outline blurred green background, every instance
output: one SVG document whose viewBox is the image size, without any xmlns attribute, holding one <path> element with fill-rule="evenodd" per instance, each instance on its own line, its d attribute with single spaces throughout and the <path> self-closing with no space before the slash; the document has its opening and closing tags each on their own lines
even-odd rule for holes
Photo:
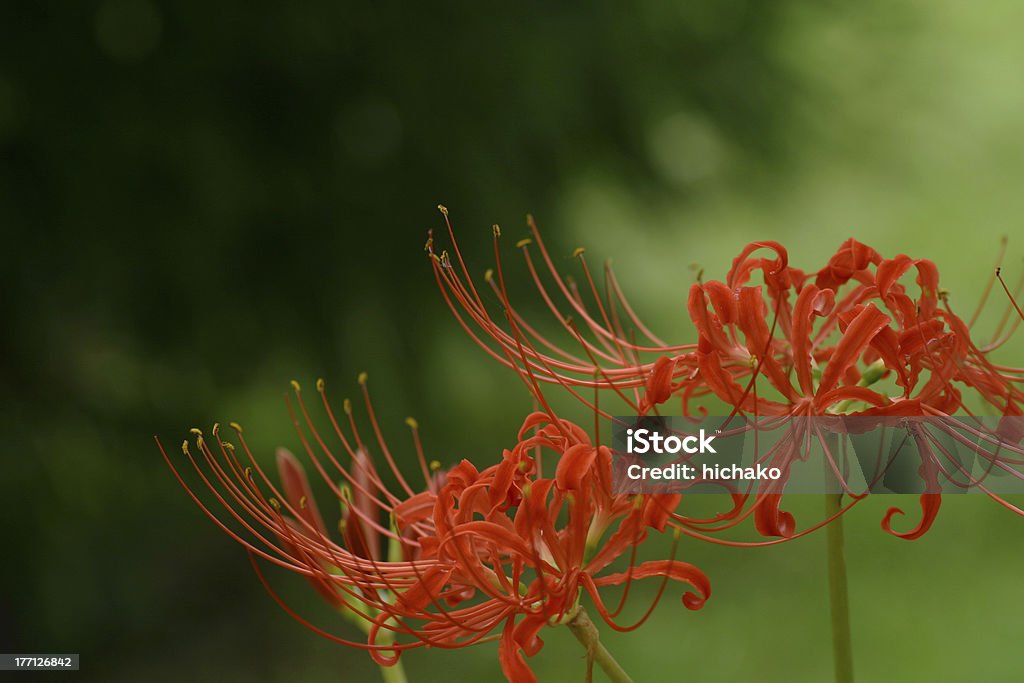
<svg viewBox="0 0 1024 683">
<path fill-rule="evenodd" d="M 936 260 L 956 308 L 968 311 L 987 281 L 1003 233 L 1012 236 L 1006 270 L 1014 278 L 1021 270 L 1024 160 L 1024 7 L 1018 3 L 719 1 L 612 3 L 291 3 L 116 0 L 52 3 L 11 0 L 0 4 L 0 217 L 4 322 L 0 327 L 3 558 L 0 567 L 0 649 L 6 652 L 80 652 L 83 681 L 373 681 L 378 675 L 367 656 L 323 641 L 294 623 L 263 593 L 240 548 L 205 519 L 172 479 L 152 441 L 155 433 L 174 448 L 191 426 L 238 420 L 268 463 L 277 444 L 296 445 L 282 398 L 290 379 L 326 378 L 335 398 L 355 393 L 357 372 L 367 371 L 386 433 L 411 466 L 404 416 L 418 417 L 431 458 L 495 460 L 531 404 L 514 379 L 473 346 L 447 313 L 421 248 L 428 228 L 442 226 L 435 204 L 447 204 L 476 273 L 490 266 L 490 224 L 501 223 L 508 243 L 525 235 L 524 214 L 532 211 L 568 271 L 572 247 L 586 245 L 593 264 L 613 255 L 620 280 L 648 324 L 670 339 L 690 340 L 684 298 L 696 264 L 718 278 L 746 241 L 780 239 L 798 267 L 817 268 L 845 237 L 854 236 L 888 255 L 903 252 Z M 933 532 L 911 544 L 884 535 L 877 524 L 891 501 L 869 500 L 847 518 L 856 668 L 862 681 L 1019 681 L 1024 522 L 981 496 L 963 496 L 945 503 Z M 831 671 L 821 535 L 778 547 L 743 552 L 684 541 L 680 555 L 708 571 L 715 594 L 702 612 L 686 612 L 672 592 L 640 632 L 605 639 L 638 681 L 827 680 Z M 412 652 L 405 659 L 411 681 L 495 680 L 500 676 L 493 645 L 456 652 Z M 566 632 L 550 630 L 543 653 L 529 661 L 543 680 L 582 680 L 583 654 Z M 306 584 L 274 575 L 285 596 L 305 610 L 327 617 Z M 518 302 L 535 303 L 521 269 L 511 269 Z M 793 498 L 798 520 L 819 515 L 820 500 Z M 1018 339 L 1000 357 L 1024 364 Z M 353 639 L 359 632 L 337 619 L 337 632 Z M 978 325 L 991 330 L 1002 301 Z"/>
</svg>

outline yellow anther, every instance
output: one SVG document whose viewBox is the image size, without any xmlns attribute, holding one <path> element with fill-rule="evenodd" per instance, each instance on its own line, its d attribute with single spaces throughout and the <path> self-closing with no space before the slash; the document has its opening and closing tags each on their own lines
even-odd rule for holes
<svg viewBox="0 0 1024 683">
<path fill-rule="evenodd" d="M 316 382 L 316 388 L 318 392 L 323 393 L 325 389 L 325 382 L 323 378 L 318 378 Z"/>
<path fill-rule="evenodd" d="M 244 473 L 246 478 L 251 480 L 252 478 L 252 468 L 250 467 L 246 467 L 244 471 Z"/>
<path fill-rule="evenodd" d="M 215 422 L 212 428 L 212 434 L 215 436 L 219 436 L 220 424 Z"/>
<path fill-rule="evenodd" d="M 272 496 L 269 500 L 269 504 L 276 510 L 280 510 L 281 505 L 277 499 L 273 497 Z"/>
<path fill-rule="evenodd" d="M 352 415 L 352 407 L 350 399 L 346 398 L 343 402 L 343 408 L 344 412 L 348 415 Z"/>
<path fill-rule="evenodd" d="M 191 428 L 189 432 L 198 437 L 202 437 L 202 432 L 200 429 L 196 428 Z"/>
<path fill-rule="evenodd" d="M 229 425 L 233 430 L 240 434 L 243 433 L 243 429 L 241 425 L 239 423 L 235 422 L 230 422 Z"/>
<path fill-rule="evenodd" d="M 293 379 L 290 383 L 292 387 L 295 392 L 300 392 L 301 390 L 301 386 L 298 381 Z"/>
<path fill-rule="evenodd" d="M 574 258 L 578 257 L 581 255 L 585 252 L 585 248 L 583 247 L 578 247 L 573 251 L 572 256 Z"/>
<path fill-rule="evenodd" d="M 441 204 L 436 205 L 438 209 L 442 214 L 443 216 L 448 217 L 449 212 L 447 207 Z"/>
<path fill-rule="evenodd" d="M 437 460 L 432 460 L 429 464 L 430 470 L 432 471 L 436 471 L 440 469 L 441 467 L 441 463 Z"/>
<path fill-rule="evenodd" d="M 224 441 L 220 442 L 221 447 L 226 449 L 229 451 L 234 452 L 234 446 L 232 443 Z"/>
<path fill-rule="evenodd" d="M 532 485 L 529 481 L 522 486 L 521 492 L 524 498 L 528 498 L 532 491 Z"/>
<path fill-rule="evenodd" d="M 484 277 L 485 281 L 490 282 L 492 281 L 493 277 L 494 274 L 493 269 L 487 269 L 485 272 Z"/>
<path fill-rule="evenodd" d="M 405 422 L 412 430 L 417 430 L 419 426 L 417 420 L 412 417 L 407 417 Z"/>
<path fill-rule="evenodd" d="M 532 238 L 525 238 L 520 240 L 516 244 L 516 248 L 521 248 L 526 246 L 532 243 Z"/>
<path fill-rule="evenodd" d="M 501 230 L 499 225 L 497 224 L 493 224 L 492 227 L 492 231 L 494 236 L 496 237 L 500 237 L 501 235 Z"/>
<path fill-rule="evenodd" d="M 341 501 L 345 503 L 350 503 L 352 499 L 352 492 L 350 486 L 346 483 L 341 483 L 338 488 Z"/>
<path fill-rule="evenodd" d="M 182 445 L 182 450 L 185 455 L 189 455 L 189 444 L 187 440 L 183 440 Z"/>
<path fill-rule="evenodd" d="M 307 498 L 306 496 L 302 496 L 299 501 L 299 505 L 300 509 L 306 509 L 307 502 Z"/>
<path fill-rule="evenodd" d="M 429 253 L 432 251 L 433 243 L 433 239 L 431 235 L 426 241 L 424 247 L 424 251 Z"/>
<path fill-rule="evenodd" d="M 365 372 L 361 372 L 358 377 L 358 383 L 361 385 L 365 385 L 367 382 L 368 378 L 368 374 Z"/>
</svg>

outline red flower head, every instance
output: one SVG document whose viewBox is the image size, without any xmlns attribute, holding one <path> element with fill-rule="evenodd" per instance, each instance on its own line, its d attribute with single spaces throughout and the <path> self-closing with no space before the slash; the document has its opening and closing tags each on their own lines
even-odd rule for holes
<svg viewBox="0 0 1024 683">
<path fill-rule="evenodd" d="M 360 380 L 377 443 L 401 491 L 391 491 L 380 478 L 346 400 L 347 435 L 329 405 L 322 380 L 317 384 L 327 416 L 346 456 L 344 465 L 312 422 L 297 382 L 294 386 L 299 411 L 291 413 L 304 450 L 326 486 L 342 505 L 341 544 L 330 538 L 304 469 L 289 451 L 277 451 L 280 487 L 261 469 L 236 424 L 238 446 L 221 438 L 219 427 L 213 429 L 219 457 L 197 429 L 195 443 L 202 457 L 195 459 L 187 441 L 182 449 L 216 504 L 205 504 L 165 452 L 164 458 L 186 490 L 214 522 L 247 548 L 263 584 L 290 615 L 314 631 L 337 642 L 366 649 L 381 666 L 397 665 L 401 651 L 416 647 L 459 648 L 500 637 L 501 668 L 511 681 L 535 681 L 522 655 L 534 655 L 543 645 L 538 633 L 544 626 L 567 622 L 572 627 L 587 619 L 579 600 L 585 591 L 604 620 L 618 630 L 637 628 L 650 615 L 654 605 L 633 625 L 617 624 L 631 581 L 658 576 L 662 580 L 659 598 L 670 579 L 687 582 L 696 589 L 682 598 L 688 609 L 699 609 L 711 593 L 705 574 L 689 564 L 671 559 L 636 564 L 636 548 L 651 527 L 663 531 L 669 518 L 663 497 L 611 495 L 610 452 L 592 443 L 583 429 L 542 412 L 527 417 L 516 444 L 498 463 L 481 470 L 465 459 L 444 474 L 424 459 L 415 421 L 409 420 L 425 485 L 416 492 L 403 477 L 382 437 L 362 376 Z M 305 620 L 278 598 L 259 569 L 258 558 L 303 575 L 326 600 L 366 631 L 365 643 L 337 637 Z M 627 585 L 621 603 L 610 609 L 601 597 L 602 586 Z M 545 450 L 560 457 L 553 478 L 542 477 L 541 457 Z M 606 571 L 626 552 L 630 558 L 626 571 Z M 244 463 L 235 456 L 236 447 L 245 453 Z"/>
<path fill-rule="evenodd" d="M 673 557 L 635 565 L 637 547 L 646 537 L 649 526 L 663 531 L 669 518 L 659 496 L 616 496 L 611 493 L 611 455 L 607 448 L 595 445 L 578 425 L 538 412 L 525 419 L 516 446 L 503 452 L 502 462 L 480 471 L 466 459 L 450 470 L 432 508 L 436 537 L 423 541 L 424 556 L 456 567 L 448 580 L 471 607 L 473 629 L 485 631 L 502 627 L 500 654 L 503 668 L 510 680 L 535 681 L 522 656 L 536 654 L 543 645 L 539 633 L 547 625 L 571 622 L 581 614 L 580 595 L 585 591 L 606 623 L 618 630 L 633 630 L 648 618 L 654 605 L 635 623 L 623 626 L 616 621 L 625 604 L 630 581 L 657 576 L 662 579 L 659 598 L 669 579 L 687 582 L 697 590 L 682 597 L 686 607 L 697 610 L 710 595 L 710 583 L 700 570 Z M 616 608 L 607 606 L 599 589 L 625 583 L 628 589 Z M 540 465 L 544 454 L 559 456 L 554 477 L 543 477 Z M 628 552 L 631 561 L 625 571 L 605 572 L 617 558 Z"/>
<path fill-rule="evenodd" d="M 444 590 L 445 579 L 455 571 L 454 563 L 425 555 L 424 544 L 435 535 L 431 514 L 416 516 L 416 510 L 429 509 L 446 478 L 435 461 L 427 465 L 414 419 L 409 422 L 424 484 L 416 492 L 399 470 L 379 428 L 363 374 L 360 383 L 375 440 L 400 490 L 389 489 L 379 474 L 370 455 L 371 447 L 357 428 L 350 402 L 346 399 L 341 423 L 328 402 L 323 380 L 316 383 L 325 411 L 343 453 L 343 458 L 313 424 L 297 382 L 293 382 L 298 414 L 289 400 L 289 408 L 303 448 L 321 480 L 343 509 L 339 526 L 342 543 L 335 541 L 324 522 L 304 469 L 290 452 L 281 448 L 276 455 L 281 484 L 276 484 L 251 453 L 239 425 L 232 423 L 238 443 L 224 439 L 217 424 L 213 429 L 215 444 L 213 449 L 199 430 L 192 430 L 200 457 L 195 457 L 187 441 L 182 444 L 183 452 L 213 500 L 206 503 L 160 446 L 168 465 L 196 503 L 222 529 L 247 549 L 263 584 L 289 615 L 318 633 L 337 642 L 365 649 L 382 665 L 396 664 L 399 651 L 417 646 L 454 647 L 453 640 L 415 626 L 408 619 L 423 612 L 426 606 L 451 597 Z M 367 640 L 360 643 L 335 636 L 303 619 L 277 597 L 260 571 L 257 558 L 304 576 L 325 599 L 366 632 Z M 400 636 L 411 636 L 411 642 L 397 642 Z"/>
<path fill-rule="evenodd" d="M 901 255 L 886 260 L 869 247 L 850 238 L 819 272 L 807 274 L 788 265 L 787 251 L 776 242 L 752 243 L 735 259 L 725 282 L 696 283 L 691 289 L 688 309 L 700 335 L 694 379 L 740 413 L 756 416 L 777 415 L 808 417 L 838 414 L 872 417 L 920 417 L 943 418 L 968 410 L 961 389 L 968 388 L 1005 415 L 1018 415 L 1021 401 L 1020 377 L 1004 372 L 987 359 L 993 347 L 979 348 L 971 339 L 968 325 L 950 309 L 934 262 Z M 912 532 L 894 533 L 889 522 L 899 509 L 889 509 L 882 528 L 903 538 L 914 539 L 927 530 L 939 510 L 940 473 L 947 468 L 934 435 L 924 428 L 914 431 L 926 486 L 921 501 L 924 518 Z M 763 534 L 785 536 L 792 534 L 793 518 L 778 509 L 779 495 L 767 495 L 754 516 Z M 892 377 L 897 390 L 889 394 L 872 387 L 881 379 Z M 806 456 L 795 447 L 780 456 L 785 471 L 786 459 Z M 753 257 L 761 249 L 773 252 L 773 258 Z M 750 283 L 755 272 L 760 272 L 763 286 Z M 912 273 L 916 285 L 909 287 L 901 281 Z M 983 448 L 975 452 L 990 459 L 996 456 Z M 944 428 L 938 419 L 927 424 Z M 761 378 L 768 386 L 759 388 Z"/>
<path fill-rule="evenodd" d="M 559 274 L 531 218 L 532 237 L 517 244 L 540 296 L 559 324 L 574 338 L 578 352 L 567 351 L 543 335 L 513 308 L 505 287 L 495 228 L 496 277 L 489 271 L 485 279 L 504 310 L 505 324 L 492 316 L 461 258 L 446 211 L 442 208 L 453 244 L 454 260 L 445 252 L 434 254 L 432 240 L 428 242 L 439 287 L 459 323 L 489 354 L 518 372 L 536 396 L 541 383 L 559 384 L 602 417 L 610 417 L 579 389 L 610 389 L 639 414 L 655 412 L 674 397 L 679 399 L 682 415 L 707 414 L 704 406 L 694 408 L 694 399 L 712 395 L 745 417 L 808 417 L 849 414 L 879 417 L 944 417 L 969 411 L 962 394 L 967 389 L 1005 416 L 1020 416 L 1022 371 L 994 364 L 988 356 L 1009 338 L 1020 321 L 1008 324 L 1009 309 L 989 345 L 978 345 L 969 334 L 977 313 L 966 323 L 952 311 L 933 262 L 901 255 L 886 260 L 875 250 L 850 238 L 821 270 L 807 273 L 791 266 L 785 247 L 775 242 L 750 243 L 736 258 L 724 281 L 699 282 L 691 287 L 686 308 L 698 334 L 698 344 L 667 344 L 652 333 L 636 316 L 609 267 L 605 268 L 605 294 L 599 293 L 581 248 L 575 251 L 586 285 L 581 287 Z M 895 535 L 914 539 L 927 529 L 939 508 L 940 473 L 949 468 L 929 429 L 921 429 L 919 449 L 927 488 L 921 498 L 924 518 L 915 530 Z M 784 538 L 796 535 L 794 519 L 779 509 L 780 494 L 762 490 L 752 510 L 760 533 Z M 736 495 L 734 510 L 710 520 L 692 520 L 673 514 L 673 521 L 686 529 L 730 527 L 747 515 L 739 513 L 744 497 Z M 773 462 L 786 472 L 787 463 L 806 456 L 806 443 L 825 441 L 814 433 L 809 440 L 796 434 L 788 450 L 773 453 Z M 535 245 L 552 286 L 546 285 L 530 249 Z M 996 436 L 1012 436 L 1016 421 L 1009 421 Z M 977 453 L 994 464 L 996 448 Z M 885 378 L 896 390 L 871 388 Z M 900 511 L 893 508 L 882 523 L 889 532 L 891 517 Z M 1012 437 L 1002 447 L 1015 454 Z"/>
</svg>

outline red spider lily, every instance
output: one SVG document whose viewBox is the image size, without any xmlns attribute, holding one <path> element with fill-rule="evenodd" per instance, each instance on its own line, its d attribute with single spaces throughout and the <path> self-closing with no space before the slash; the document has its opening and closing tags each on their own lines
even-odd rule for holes
<svg viewBox="0 0 1024 683">
<path fill-rule="evenodd" d="M 522 655 L 535 655 L 543 645 L 538 633 L 545 626 L 569 621 L 577 613 L 581 591 L 587 594 L 606 623 L 620 631 L 636 629 L 647 619 L 670 579 L 687 582 L 697 590 L 682 597 L 687 608 L 699 609 L 710 595 L 710 584 L 700 569 L 675 559 L 675 546 L 670 559 L 635 564 L 637 547 L 646 537 L 650 527 L 663 531 L 669 518 L 668 511 L 679 498 L 667 502 L 656 496 L 614 496 L 611 491 L 611 454 L 607 448 L 595 445 L 580 427 L 542 412 L 527 417 L 514 448 L 504 451 L 502 461 L 481 471 L 465 460 L 450 470 L 431 510 L 437 536 L 423 540 L 423 556 L 453 563 L 457 568 L 448 579 L 461 587 L 460 598 L 470 600 L 476 592 L 481 598 L 473 608 L 489 616 L 476 624 L 479 629 L 503 628 L 500 651 L 503 669 L 510 680 L 534 681 Z M 625 605 L 631 581 L 651 577 L 663 579 L 654 603 L 634 624 L 620 625 L 616 620 Z M 543 478 L 539 465 L 542 451 L 552 451 L 560 458 L 553 478 Z M 610 608 L 600 593 L 601 587 L 627 584 L 618 606 Z M 630 553 L 629 567 L 623 572 L 604 572 L 619 556 Z M 425 509 L 417 515 L 398 517 L 400 526 L 425 519 Z"/>
<path fill-rule="evenodd" d="M 236 424 L 237 445 L 222 439 L 219 427 L 213 429 L 217 452 L 196 429 L 197 459 L 186 441 L 182 450 L 215 503 L 204 503 L 169 456 L 164 456 L 178 480 L 209 517 L 248 550 L 261 581 L 288 614 L 321 635 L 347 645 L 363 648 L 381 665 L 396 665 L 403 650 L 421 646 L 457 648 L 500 637 L 500 664 L 510 681 L 535 681 L 523 657 L 541 649 L 540 628 L 572 619 L 578 613 L 580 592 L 587 592 L 602 617 L 615 628 L 628 631 L 644 622 L 651 610 L 630 626 L 616 623 L 633 580 L 660 576 L 659 598 L 671 578 L 689 583 L 697 590 L 682 599 L 688 608 L 697 610 L 710 595 L 710 583 L 697 568 L 673 558 L 636 565 L 636 546 L 646 538 L 650 526 L 662 531 L 670 517 L 663 502 L 649 497 L 613 496 L 610 491 L 610 455 L 606 448 L 595 447 L 581 428 L 539 412 L 526 419 L 515 447 L 505 451 L 500 462 L 480 471 L 466 459 L 444 474 L 425 460 L 414 421 L 410 421 L 424 485 L 415 492 L 400 472 L 378 427 L 363 376 L 361 383 L 376 442 L 401 490 L 391 491 L 378 473 L 346 400 L 349 435 L 342 428 L 328 402 L 322 381 L 317 384 L 326 413 L 346 457 L 344 465 L 315 427 L 296 383 L 297 412 L 291 412 L 304 450 L 323 482 L 342 505 L 341 544 L 331 539 L 302 465 L 287 450 L 278 450 L 279 487 L 260 467 Z M 351 641 L 331 634 L 300 617 L 273 592 L 256 563 L 256 557 L 303 575 L 325 599 L 365 629 L 367 642 Z M 540 453 L 545 449 L 560 455 L 554 478 L 540 476 Z M 602 586 L 626 585 L 620 604 L 610 609 L 599 594 Z M 628 551 L 631 560 L 626 571 L 606 572 L 613 562 Z M 246 454 L 243 461 L 236 456 L 236 447 Z"/>
<path fill-rule="evenodd" d="M 559 275 L 534 223 L 529 221 L 533 237 L 518 244 L 536 288 L 557 321 L 574 337 L 583 357 L 564 350 L 537 331 L 512 306 L 504 284 L 495 230 L 497 279 L 489 272 L 485 278 L 503 308 L 509 331 L 490 314 L 461 257 L 446 210 L 442 208 L 455 254 L 433 254 L 433 240 L 428 241 L 438 285 L 457 320 L 478 344 L 504 364 L 515 368 L 539 399 L 539 382 L 558 383 L 600 415 L 611 417 L 579 393 L 578 388 L 611 389 L 639 414 L 655 411 L 673 396 L 680 397 L 683 415 L 690 415 L 693 398 L 711 394 L 733 407 L 733 413 L 754 416 L 818 416 L 836 414 L 943 417 L 970 410 L 961 393 L 966 388 L 1007 417 L 1021 415 L 1023 371 L 991 362 L 990 353 L 1008 340 L 1020 322 L 1009 324 L 1010 307 L 989 343 L 980 346 L 969 334 L 978 312 L 966 323 L 951 310 L 933 262 L 901 255 L 887 260 L 869 247 L 851 239 L 818 272 L 806 273 L 789 265 L 787 251 L 776 242 L 751 243 L 737 256 L 724 282 L 697 283 L 691 288 L 687 308 L 700 338 L 696 345 L 667 345 L 638 320 L 609 267 L 605 267 L 605 297 L 599 293 L 581 249 L 575 252 L 587 285 L 582 288 Z M 927 530 L 938 511 L 942 454 L 924 429 L 920 448 L 927 487 L 921 498 L 923 520 L 907 533 L 894 533 L 889 524 L 899 509 L 891 509 L 882 523 L 885 530 L 911 540 Z M 794 519 L 779 510 L 779 493 L 762 491 L 752 509 L 758 531 L 767 536 L 794 537 Z M 734 496 L 737 508 L 712 520 L 693 520 L 674 515 L 673 520 L 687 529 L 723 530 L 741 521 L 742 496 Z M 806 456 L 807 435 L 796 434 L 771 455 L 784 471 L 790 460 Z M 529 249 L 535 244 L 554 285 L 546 287 Z M 883 378 L 892 378 L 898 390 L 890 395 L 868 387 Z M 998 465 L 1021 464 L 983 448 L 978 453 Z M 647 340 L 641 345 L 624 328 L 629 323 Z M 1019 455 L 1019 435 L 1003 448 Z M 821 434 L 813 434 L 831 460 L 832 455 Z M 913 273 L 917 287 L 910 288 L 901 281 Z M 1017 509 L 989 491 L 1002 505 Z M 750 282 L 758 272 L 764 284 Z"/>
<path fill-rule="evenodd" d="M 283 448 L 277 453 L 280 487 L 263 470 L 246 443 L 241 427 L 232 422 L 238 444 L 223 439 L 218 425 L 213 426 L 214 449 L 197 429 L 193 431 L 200 456 L 195 458 L 186 440 L 182 447 L 188 461 L 214 500 L 208 503 L 185 480 L 185 476 L 160 446 L 169 467 L 196 503 L 222 529 L 248 550 L 262 582 L 289 614 L 318 633 L 338 642 L 365 649 L 381 664 L 395 663 L 399 651 L 417 646 L 458 647 L 442 636 L 436 637 L 404 620 L 412 607 L 448 598 L 437 579 L 452 574 L 454 563 L 423 556 L 422 541 L 434 534 L 430 516 L 402 526 L 381 523 L 382 517 L 394 519 L 415 508 L 424 495 L 433 496 L 445 480 L 436 462 L 427 466 L 415 421 L 409 420 L 424 486 L 415 492 L 398 469 L 376 421 L 363 374 L 360 382 L 376 441 L 398 486 L 397 492 L 385 484 L 369 455 L 370 449 L 357 427 L 349 400 L 345 400 L 344 410 L 350 433 L 346 434 L 328 401 L 323 381 L 316 383 L 326 414 L 345 455 L 343 462 L 313 424 L 297 383 L 293 383 L 300 413 L 289 406 L 302 446 L 320 477 L 343 508 L 339 526 L 343 544 L 332 539 L 316 503 L 306 473 L 296 458 Z M 326 601 L 368 631 L 368 640 L 362 643 L 333 636 L 300 617 L 277 597 L 259 571 L 256 557 L 306 577 Z M 412 642 L 394 643 L 398 635 L 412 635 Z M 437 584 L 436 593 L 426 593 L 423 586 Z M 386 539 L 388 552 L 385 560 L 381 539 Z M 238 448 L 246 455 L 242 460 L 235 454 Z"/>
<path fill-rule="evenodd" d="M 987 356 L 997 345 L 979 348 L 971 338 L 968 325 L 951 310 L 934 263 L 903 256 L 885 260 L 875 250 L 851 239 L 817 272 L 809 275 L 789 266 L 786 250 L 775 242 L 751 243 L 735 260 L 725 282 L 694 284 L 687 307 L 701 337 L 696 355 L 697 380 L 740 413 L 756 415 L 816 416 L 840 413 L 864 416 L 946 417 L 969 410 L 960 390 L 967 387 L 1004 415 L 1018 415 L 1022 397 L 1019 374 L 1008 373 L 993 365 Z M 884 530 L 906 539 L 917 538 L 931 526 L 941 503 L 939 476 L 943 463 L 935 439 L 924 429 L 913 432 L 920 451 L 926 488 L 920 499 L 924 517 L 913 531 L 894 533 L 889 522 L 900 510 L 892 507 L 882 521 Z M 791 535 L 793 518 L 778 509 L 778 495 L 768 494 L 755 515 L 758 529 L 767 535 Z M 890 395 L 869 387 L 888 375 L 899 389 Z M 916 272 L 916 296 L 900 280 L 909 272 Z M 771 397 L 758 392 L 757 378 L 765 378 Z M 749 284 L 755 271 L 761 271 L 764 286 Z M 762 248 L 774 253 L 774 258 L 753 258 Z M 983 448 L 975 451 L 987 458 L 1000 457 Z M 801 457 L 798 449 L 792 449 L 780 457 Z"/>
</svg>

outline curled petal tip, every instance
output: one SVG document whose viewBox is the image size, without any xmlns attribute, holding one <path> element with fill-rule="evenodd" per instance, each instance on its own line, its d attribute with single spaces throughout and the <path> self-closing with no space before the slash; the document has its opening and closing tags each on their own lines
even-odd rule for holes
<svg viewBox="0 0 1024 683">
<path fill-rule="evenodd" d="M 892 520 L 895 516 L 904 514 L 902 509 L 895 507 L 890 507 L 887 511 L 881 522 L 882 529 L 892 535 L 905 540 L 916 540 L 928 531 L 936 518 L 941 504 L 941 494 L 927 493 L 921 495 L 919 499 L 922 510 L 922 517 L 917 526 L 906 532 L 897 532 L 892 527 Z"/>
<path fill-rule="evenodd" d="M 682 597 L 682 601 L 685 607 L 690 610 L 699 610 L 706 604 L 706 598 L 695 593 L 691 592 L 687 592 Z"/>
</svg>

